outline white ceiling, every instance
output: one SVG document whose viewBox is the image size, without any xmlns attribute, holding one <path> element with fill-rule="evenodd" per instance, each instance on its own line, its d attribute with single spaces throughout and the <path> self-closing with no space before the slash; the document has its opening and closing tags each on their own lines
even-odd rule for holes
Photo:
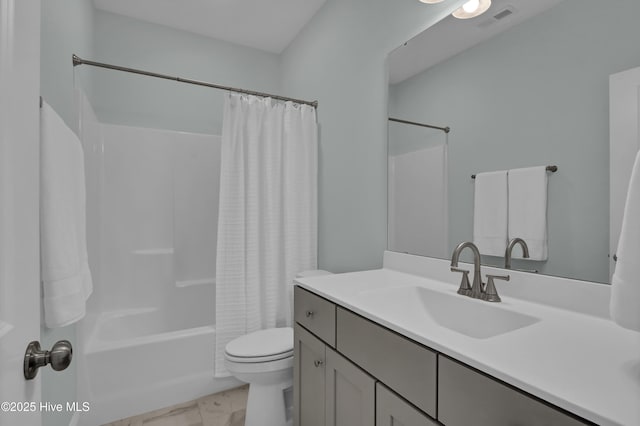
<svg viewBox="0 0 640 426">
<path fill-rule="evenodd" d="M 492 0 L 492 4 L 489 10 L 479 17 L 465 20 L 456 19 L 450 15 L 393 51 L 389 58 L 389 82 L 393 84 L 403 81 L 473 46 L 498 34 L 517 24 L 526 20 L 558 4 L 561 0 Z M 499 20 L 494 17 L 506 9 L 510 9 L 513 13 Z"/>
<path fill-rule="evenodd" d="M 99 9 L 174 28 L 274 53 L 280 53 L 285 49 L 323 4 L 327 0 L 153 0 L 94 0 L 95 6 Z"/>
</svg>

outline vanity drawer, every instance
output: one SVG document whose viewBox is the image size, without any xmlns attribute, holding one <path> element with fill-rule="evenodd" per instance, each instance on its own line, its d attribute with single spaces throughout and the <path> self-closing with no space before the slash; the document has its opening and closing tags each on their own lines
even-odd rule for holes
<svg viewBox="0 0 640 426">
<path fill-rule="evenodd" d="M 478 426 L 517 425 L 524 426 L 572 426 L 593 424 L 585 421 L 581 421 L 538 400 L 446 357 L 440 355 L 438 365 L 439 375 L 438 420 L 446 426 L 467 426 L 471 424 Z"/>
<path fill-rule="evenodd" d="M 294 286 L 294 320 L 298 323 L 333 347 L 335 348 L 335 316 L 336 308 L 334 304 L 298 286 Z"/>
<path fill-rule="evenodd" d="M 337 350 L 407 400 L 431 416 L 435 418 L 436 412 L 437 358 L 436 353 L 383 327 L 341 308 L 337 308 L 337 329 L 336 344 Z"/>
</svg>

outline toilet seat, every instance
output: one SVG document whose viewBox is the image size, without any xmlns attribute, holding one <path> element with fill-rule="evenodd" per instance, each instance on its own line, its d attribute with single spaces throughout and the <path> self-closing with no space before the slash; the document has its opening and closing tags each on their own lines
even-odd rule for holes
<svg viewBox="0 0 640 426">
<path fill-rule="evenodd" d="M 293 329 L 289 327 L 260 330 L 240 337 L 239 337 L 228 343 L 225 349 L 225 356 L 227 360 L 237 363 L 259 363 L 275 361 L 285 359 L 293 356 Z"/>
</svg>

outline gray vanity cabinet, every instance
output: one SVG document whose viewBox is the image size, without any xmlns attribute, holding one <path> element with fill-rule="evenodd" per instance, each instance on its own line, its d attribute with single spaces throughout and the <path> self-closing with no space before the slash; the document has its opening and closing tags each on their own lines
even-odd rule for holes
<svg viewBox="0 0 640 426">
<path fill-rule="evenodd" d="M 349 311 L 338 307 L 336 314 L 336 348 L 341 353 L 375 377 L 395 392 L 426 413 L 435 418 L 436 414 L 437 370 L 437 353 Z"/>
<path fill-rule="evenodd" d="M 573 426 L 594 424 L 565 412 L 524 392 L 503 383 L 346 309 L 301 288 L 295 287 L 294 401 L 294 426 L 496 426 Z"/>
<path fill-rule="evenodd" d="M 361 369 L 331 348 L 335 346 L 335 305 L 304 290 L 296 287 L 295 291 L 294 360 L 294 425 L 301 426 L 375 426 L 375 380 Z"/>
<path fill-rule="evenodd" d="M 420 411 L 409 404 L 404 400 L 396 395 L 383 385 L 378 382 L 376 386 L 376 426 L 436 426 L 437 424 Z"/>
<path fill-rule="evenodd" d="M 296 323 L 295 327 L 294 356 L 294 424 L 302 426 L 373 426 L 375 413 L 375 380 L 345 358 L 327 346 L 320 340 Z"/>
<path fill-rule="evenodd" d="M 485 426 L 508 425 L 531 426 L 576 426 L 588 424 L 573 417 L 523 393 L 444 356 L 439 356 L 438 420 L 446 426 Z"/>
</svg>

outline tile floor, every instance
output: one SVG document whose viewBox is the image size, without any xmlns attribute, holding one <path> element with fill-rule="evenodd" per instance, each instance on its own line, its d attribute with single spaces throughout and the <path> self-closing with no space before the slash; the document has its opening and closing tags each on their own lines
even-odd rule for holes
<svg viewBox="0 0 640 426">
<path fill-rule="evenodd" d="M 103 426 L 244 426 L 245 411 L 248 393 L 248 384 L 241 387 L 211 395 L 192 401 L 140 415 L 110 423 Z"/>
</svg>

